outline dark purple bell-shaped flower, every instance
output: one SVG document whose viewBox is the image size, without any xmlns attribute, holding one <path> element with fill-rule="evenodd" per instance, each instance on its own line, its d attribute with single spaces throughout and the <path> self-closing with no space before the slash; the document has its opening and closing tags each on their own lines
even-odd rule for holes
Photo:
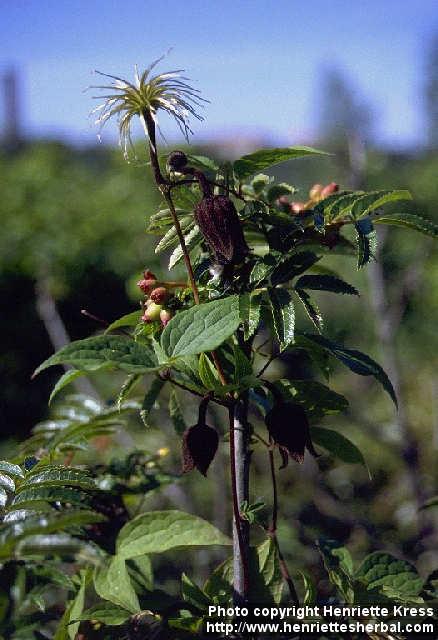
<svg viewBox="0 0 438 640">
<path fill-rule="evenodd" d="M 194 213 L 196 221 L 211 251 L 216 262 L 223 265 L 238 264 L 243 260 L 249 249 L 246 243 L 239 218 L 233 202 L 226 195 L 206 195 L 197 205 Z"/>
<path fill-rule="evenodd" d="M 289 456 L 301 464 L 304 459 L 305 448 L 314 456 L 318 456 L 311 441 L 309 425 L 306 413 L 303 407 L 296 403 L 277 400 L 274 406 L 265 416 L 265 420 L 270 436 L 279 449 L 283 459 L 282 469 L 287 465 Z"/>
</svg>

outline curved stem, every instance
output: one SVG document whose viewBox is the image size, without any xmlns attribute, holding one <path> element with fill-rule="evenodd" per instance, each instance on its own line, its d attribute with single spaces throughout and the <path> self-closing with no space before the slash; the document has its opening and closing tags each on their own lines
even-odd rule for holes
<svg viewBox="0 0 438 640">
<path fill-rule="evenodd" d="M 195 303 L 199 305 L 199 294 L 185 240 L 170 192 L 170 187 L 168 182 L 163 176 L 160 169 L 156 145 L 156 140 L 155 123 L 149 111 L 145 110 L 142 115 L 142 122 L 148 137 L 150 158 L 155 181 L 169 208 L 181 248 Z"/>
</svg>

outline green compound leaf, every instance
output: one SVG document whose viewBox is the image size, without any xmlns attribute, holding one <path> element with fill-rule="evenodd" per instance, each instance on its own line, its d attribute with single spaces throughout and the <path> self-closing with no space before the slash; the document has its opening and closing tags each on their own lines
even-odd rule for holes
<svg viewBox="0 0 438 640">
<path fill-rule="evenodd" d="M 305 146 L 266 149 L 262 149 L 251 154 L 243 156 L 239 160 L 235 161 L 233 167 L 236 177 L 241 180 L 270 167 L 289 160 L 310 155 L 331 155 L 326 152 Z"/>
<path fill-rule="evenodd" d="M 34 376 L 51 366 L 62 364 L 69 364 L 85 371 L 93 371 L 105 367 L 113 367 L 129 373 L 145 373 L 159 369 L 153 350 L 148 346 L 137 343 L 128 337 L 107 335 L 103 335 L 73 342 L 64 347 L 41 364 L 34 372 Z"/>
<path fill-rule="evenodd" d="M 344 462 L 352 464 L 361 464 L 369 471 L 363 455 L 359 448 L 347 438 L 338 432 L 330 429 L 316 427 L 312 427 L 310 431 L 312 440 L 314 444 L 321 446 L 337 458 Z"/>
<path fill-rule="evenodd" d="M 295 284 L 295 289 L 307 289 L 331 292 L 340 294 L 359 295 L 359 293 L 355 287 L 349 284 L 340 278 L 330 275 L 304 275 L 299 278 Z"/>
<path fill-rule="evenodd" d="M 438 238 L 438 226 L 432 222 L 419 216 L 407 213 L 395 213 L 393 214 L 384 214 L 377 217 L 373 218 L 373 224 L 391 225 L 409 228 L 431 237 Z"/>
<path fill-rule="evenodd" d="M 281 351 L 288 347 L 294 340 L 295 314 L 295 310 L 291 294 L 285 289 L 269 289 L 268 291 L 273 322 L 276 335 L 280 344 Z"/>
<path fill-rule="evenodd" d="M 117 550 L 118 556 L 128 559 L 147 554 L 160 553 L 173 549 L 217 545 L 231 545 L 231 540 L 207 521 L 193 515 L 175 510 L 158 511 L 141 514 L 125 525 L 120 531 L 117 542 Z"/>
<path fill-rule="evenodd" d="M 240 322 L 239 305 L 239 298 L 236 294 L 225 298 L 198 305 L 177 314 L 166 326 L 161 337 L 161 346 L 169 358 L 174 358 L 179 356 L 194 355 L 202 352 L 214 350 L 224 342 L 237 328 Z"/>
<path fill-rule="evenodd" d="M 133 587 L 124 558 L 118 555 L 107 559 L 102 567 L 96 568 L 94 575 L 94 585 L 96 592 L 100 597 L 113 603 L 133 613 L 140 612 L 140 607 L 137 595 Z"/>
<path fill-rule="evenodd" d="M 403 596 L 418 596 L 423 584 L 423 581 L 414 566 L 387 553 L 381 552 L 374 552 L 365 558 L 361 565 L 356 572 L 355 578 L 367 586 L 367 590 L 371 590 L 378 589 L 389 595 L 394 594 L 399 594 Z"/>
<path fill-rule="evenodd" d="M 349 349 L 320 335 L 303 333 L 304 337 L 322 347 L 328 351 L 352 371 L 358 375 L 367 376 L 371 375 L 380 382 L 397 407 L 397 400 L 394 389 L 387 375 L 381 366 L 368 356 L 357 350 Z"/>
</svg>

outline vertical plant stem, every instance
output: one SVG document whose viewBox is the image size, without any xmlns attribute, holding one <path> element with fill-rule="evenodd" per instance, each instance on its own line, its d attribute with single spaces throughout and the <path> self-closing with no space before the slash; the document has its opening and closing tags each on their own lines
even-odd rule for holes
<svg viewBox="0 0 438 640">
<path fill-rule="evenodd" d="M 273 493 L 273 497 L 272 520 L 269 529 L 269 534 L 276 548 L 279 560 L 280 569 L 284 580 L 288 587 L 291 599 L 295 605 L 299 605 L 299 599 L 291 576 L 285 560 L 280 548 L 277 533 L 278 507 L 278 494 L 276 477 L 273 448 L 272 447 L 268 450 L 270 467 Z M 272 445 L 272 441 L 269 442 Z"/>
<path fill-rule="evenodd" d="M 155 123 L 149 111 L 145 110 L 143 113 L 142 122 L 148 137 L 149 143 L 149 151 L 151 163 L 155 181 L 169 208 L 182 251 L 195 303 L 199 305 L 199 295 L 190 258 L 181 227 L 170 192 L 168 181 L 163 176 L 160 169 L 156 145 L 156 140 Z"/>
<path fill-rule="evenodd" d="M 230 409 L 230 460 L 233 507 L 233 546 L 234 604 L 241 604 L 247 601 L 249 590 L 249 522 L 243 521 L 240 515 L 240 505 L 249 499 L 249 470 L 250 454 L 248 446 L 247 419 L 247 402 L 239 398 Z"/>
</svg>

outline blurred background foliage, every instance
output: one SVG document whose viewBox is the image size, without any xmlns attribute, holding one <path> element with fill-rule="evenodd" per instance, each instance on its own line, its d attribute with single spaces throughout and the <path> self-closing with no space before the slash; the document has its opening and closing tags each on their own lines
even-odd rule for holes
<svg viewBox="0 0 438 640">
<path fill-rule="evenodd" d="M 370 550 L 384 548 L 416 562 L 424 575 L 438 566 L 436 510 L 419 510 L 425 499 L 437 493 L 438 407 L 438 254 L 432 240 L 396 228 L 380 237 L 378 260 L 371 268 L 357 273 L 354 258 L 333 256 L 328 259 L 362 294 L 360 300 L 337 300 L 321 294 L 320 302 L 328 322 L 328 335 L 367 352 L 386 368 L 399 394 L 400 408 L 398 415 L 374 381 L 335 369 L 332 387 L 349 398 L 351 405 L 346 415 L 335 419 L 331 425 L 344 431 L 363 450 L 373 479 L 359 466 L 336 463 L 326 457 L 317 463 L 308 456 L 303 466 L 291 465 L 280 474 L 281 525 L 278 535 L 294 568 L 309 567 L 318 576 L 319 562 L 313 540 L 322 534 L 347 544 L 358 558 Z M 101 329 L 99 322 L 81 313 L 82 309 L 108 322 L 136 308 L 139 298 L 134 285 L 145 266 L 165 277 L 167 259 L 154 255 L 154 238 L 145 234 L 148 216 L 156 211 L 159 199 L 152 185 L 149 167 L 140 163 L 126 164 L 119 150 L 102 146 L 80 149 L 57 142 L 25 140 L 7 131 L 0 151 L 0 273 L 2 304 L 0 339 L 1 457 L 13 455 L 34 424 L 50 415 L 46 403 L 57 373 L 46 372 L 34 381 L 29 380 L 35 367 L 68 339 L 79 339 Z M 305 159 L 280 166 L 275 176 L 301 188 L 296 199 L 304 199 L 312 183 L 338 182 L 343 188 L 408 188 L 415 198 L 410 208 L 438 223 L 438 46 L 432 50 L 425 96 L 428 112 L 429 145 L 414 151 L 380 149 L 373 144 L 373 110 L 352 88 L 340 69 L 326 68 L 319 96 L 320 110 L 319 139 L 313 143 L 334 153 L 330 159 Z M 227 442 L 223 444 L 206 481 L 194 473 L 145 498 L 145 508 L 174 506 L 203 516 L 228 532 L 230 524 L 227 471 Z M 170 452 L 162 463 L 168 473 L 180 475 L 179 444 L 167 415 L 165 399 L 149 431 L 136 417 L 115 440 L 96 447 L 95 460 L 103 462 L 134 449 L 154 451 L 167 446 Z M 104 373 L 78 384 L 78 389 L 109 403 L 115 400 L 114 378 Z M 266 458 L 256 450 L 254 457 L 253 498 L 271 501 Z M 178 553 L 160 560 L 162 582 L 172 581 L 190 563 Z M 226 158 L 228 145 L 215 142 L 191 147 L 191 151 Z M 205 551 L 195 554 L 198 571 L 202 575 L 218 558 Z M 296 376 L 296 362 L 292 356 L 275 365 Z M 180 395 L 188 425 L 197 408 Z M 210 417 L 225 434 L 225 417 L 218 412 Z"/>
</svg>

